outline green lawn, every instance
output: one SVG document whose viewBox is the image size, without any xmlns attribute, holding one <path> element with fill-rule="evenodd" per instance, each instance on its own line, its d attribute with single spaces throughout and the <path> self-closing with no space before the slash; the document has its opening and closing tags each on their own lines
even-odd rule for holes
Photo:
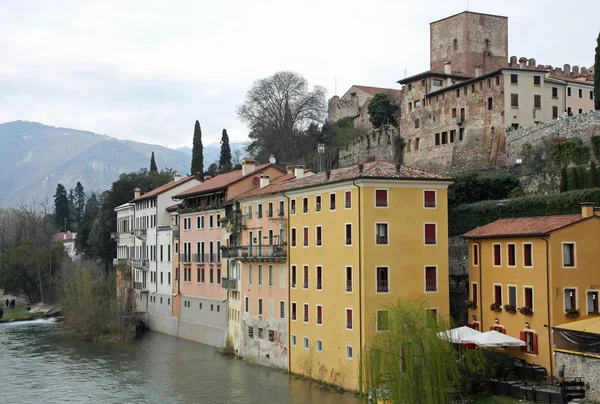
<svg viewBox="0 0 600 404">
<path fill-rule="evenodd" d="M 512 404 L 521 402 L 523 402 L 518 399 L 509 397 L 497 396 L 486 396 L 482 397 L 475 398 L 472 402 L 472 404 Z"/>
<path fill-rule="evenodd" d="M 24 308 L 7 308 L 3 307 L 4 313 L 3 317 L 0 321 L 3 322 L 13 320 L 17 320 L 31 318 L 38 318 L 42 316 L 42 313 L 30 313 L 26 312 Z"/>
</svg>

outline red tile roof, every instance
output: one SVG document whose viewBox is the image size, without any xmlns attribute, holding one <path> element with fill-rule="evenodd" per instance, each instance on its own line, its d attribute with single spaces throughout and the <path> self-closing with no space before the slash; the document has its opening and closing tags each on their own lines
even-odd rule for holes
<svg viewBox="0 0 600 404">
<path fill-rule="evenodd" d="M 174 198 L 183 198 L 198 195 L 227 187 L 240 180 L 257 174 L 258 173 L 271 166 L 284 172 L 285 171 L 270 163 L 258 165 L 252 173 L 246 175 L 242 175 L 242 170 L 238 170 L 218 175 L 181 193 L 174 196 Z"/>
<path fill-rule="evenodd" d="M 352 86 L 355 87 L 373 96 L 380 93 L 385 93 L 397 98 L 400 98 L 402 95 L 402 90 L 398 89 L 384 88 L 367 86 L 357 85 Z"/>
<path fill-rule="evenodd" d="M 59 232 L 54 235 L 54 241 L 57 242 L 62 242 L 73 241 L 76 239 L 77 233 L 67 232 Z"/>
<path fill-rule="evenodd" d="M 365 163 L 362 174 L 359 173 L 358 165 L 354 165 L 332 170 L 328 179 L 325 173 L 320 173 L 297 179 L 292 174 L 288 174 L 276 181 L 271 182 L 268 186 L 251 190 L 234 198 L 239 200 L 264 195 L 272 194 L 288 190 L 304 188 L 340 182 L 355 179 L 381 179 L 400 180 L 451 181 L 450 178 L 426 172 L 405 166 L 401 166 L 398 173 L 394 164 L 387 161 L 375 161 L 373 162 Z"/>
<path fill-rule="evenodd" d="M 191 176 L 177 181 L 172 181 L 142 195 L 139 198 L 131 200 L 130 202 L 136 202 L 147 199 L 154 196 L 158 195 L 184 183 L 197 179 L 195 176 Z"/>
<path fill-rule="evenodd" d="M 535 217 L 513 218 L 500 219 L 496 221 L 465 233 L 462 237 L 475 239 L 478 238 L 509 237 L 528 236 L 537 236 L 546 235 L 556 230 L 587 219 L 579 215 L 563 215 L 561 216 L 549 216 Z"/>
</svg>

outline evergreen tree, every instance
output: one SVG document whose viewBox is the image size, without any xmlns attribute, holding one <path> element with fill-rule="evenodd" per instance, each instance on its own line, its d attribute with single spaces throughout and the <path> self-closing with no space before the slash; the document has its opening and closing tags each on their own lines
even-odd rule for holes
<svg viewBox="0 0 600 404">
<path fill-rule="evenodd" d="M 198 120 L 196 121 L 194 130 L 193 145 L 192 154 L 191 171 L 191 175 L 203 174 L 204 172 L 203 150 L 202 139 L 202 134 L 200 125 Z"/>
<path fill-rule="evenodd" d="M 55 212 L 55 225 L 57 229 L 64 231 L 70 230 L 70 224 L 71 220 L 70 215 L 69 200 L 66 189 L 60 182 L 57 186 L 55 196 L 54 194 Z"/>
<path fill-rule="evenodd" d="M 598 186 L 597 174 L 597 170 L 595 162 L 592 161 L 590 165 L 590 187 L 592 187 L 593 188 Z"/>
<path fill-rule="evenodd" d="M 575 167 L 571 168 L 569 173 L 570 175 L 570 190 L 575 190 L 579 189 L 579 182 L 577 169 L 578 168 Z"/>
<path fill-rule="evenodd" d="M 594 77 L 594 96 L 595 96 L 594 100 L 596 110 L 600 110 L 600 31 L 597 40 L 597 46 L 595 49 Z"/>
<path fill-rule="evenodd" d="M 566 167 L 563 166 L 561 169 L 560 174 L 560 193 L 565 192 L 568 190 L 567 181 L 567 171 Z"/>
<path fill-rule="evenodd" d="M 214 163 L 212 163 L 208 168 L 206 174 L 211 175 L 209 176 L 215 177 L 218 173 L 218 166 L 216 162 Z"/>
<path fill-rule="evenodd" d="M 77 223 L 81 223 L 84 215 L 86 203 L 85 193 L 83 185 L 78 181 L 75 190 L 73 208 L 74 206 L 74 218 Z"/>
<path fill-rule="evenodd" d="M 155 158 L 154 152 L 152 152 L 150 166 L 150 172 L 156 172 L 158 171 L 156 163 Z"/>
<path fill-rule="evenodd" d="M 219 163 L 219 167 L 220 173 L 230 172 L 232 168 L 232 155 L 230 147 L 228 135 L 226 129 L 223 129 L 221 143 L 221 149 Z"/>
<path fill-rule="evenodd" d="M 75 214 L 75 191 L 72 187 L 68 192 L 69 209 L 70 215 L 70 221 L 72 222 L 76 221 Z"/>
<path fill-rule="evenodd" d="M 79 254 L 89 254 L 88 241 L 89 235 L 94 221 L 100 209 L 100 204 L 95 193 L 92 193 L 86 204 L 78 232 L 75 244 Z"/>
</svg>

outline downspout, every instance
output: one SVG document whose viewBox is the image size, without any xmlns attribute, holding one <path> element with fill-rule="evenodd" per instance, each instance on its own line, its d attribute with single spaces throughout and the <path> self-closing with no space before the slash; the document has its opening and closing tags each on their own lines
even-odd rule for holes
<svg viewBox="0 0 600 404">
<path fill-rule="evenodd" d="M 552 337 L 550 303 L 551 296 L 550 295 L 550 285 L 549 262 L 549 240 L 541 236 L 539 237 L 546 242 L 546 251 L 545 249 L 546 256 L 546 275 L 547 297 L 547 318 L 548 340 L 548 345 L 550 364 L 550 376 L 553 377 L 554 375 L 554 370 L 552 346 Z"/>
<path fill-rule="evenodd" d="M 155 221 L 154 225 L 155 231 L 155 248 L 154 252 L 155 264 L 155 282 L 156 284 L 155 293 L 158 293 L 158 262 L 157 258 L 158 236 L 158 228 L 157 224 L 158 216 L 158 197 L 156 198 L 155 209 Z"/>
<path fill-rule="evenodd" d="M 476 240 L 472 240 L 478 245 L 478 258 L 479 276 L 478 299 L 480 311 L 480 321 L 481 327 L 480 332 L 483 332 L 483 312 L 482 291 L 483 287 L 482 276 L 482 247 L 480 242 Z M 468 258 L 468 253 L 467 256 Z"/>
<path fill-rule="evenodd" d="M 288 305 L 288 313 L 292 313 L 291 312 L 291 282 L 290 284 L 291 276 L 291 264 L 290 255 L 291 239 L 286 243 L 287 255 L 287 262 L 288 266 L 287 275 Z M 292 315 L 288 314 L 287 318 L 288 326 L 288 373 L 292 374 L 291 367 L 291 316 Z M 284 190 L 281 195 L 287 199 L 287 207 L 286 211 L 288 215 L 288 219 L 286 229 L 286 238 L 289 237 L 289 220 L 291 220 L 290 209 L 290 198 L 286 195 Z"/>
<path fill-rule="evenodd" d="M 355 187 L 358 188 L 358 238 L 358 255 L 359 253 L 358 262 L 358 282 L 359 304 L 359 360 L 362 350 L 363 346 L 362 341 L 362 334 L 363 330 L 362 323 L 362 279 L 361 266 L 362 262 L 361 245 L 360 238 L 362 234 L 361 227 L 361 197 L 360 192 L 361 188 L 355 183 L 356 179 L 353 179 L 352 182 Z"/>
</svg>

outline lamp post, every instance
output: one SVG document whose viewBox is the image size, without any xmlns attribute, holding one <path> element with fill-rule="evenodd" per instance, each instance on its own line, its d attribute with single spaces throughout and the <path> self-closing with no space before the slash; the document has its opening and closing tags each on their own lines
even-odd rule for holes
<svg viewBox="0 0 600 404">
<path fill-rule="evenodd" d="M 317 146 L 317 150 L 319 154 L 319 172 L 322 172 L 322 155 L 324 154 L 325 150 L 325 144 L 321 143 L 320 142 Z"/>
</svg>

